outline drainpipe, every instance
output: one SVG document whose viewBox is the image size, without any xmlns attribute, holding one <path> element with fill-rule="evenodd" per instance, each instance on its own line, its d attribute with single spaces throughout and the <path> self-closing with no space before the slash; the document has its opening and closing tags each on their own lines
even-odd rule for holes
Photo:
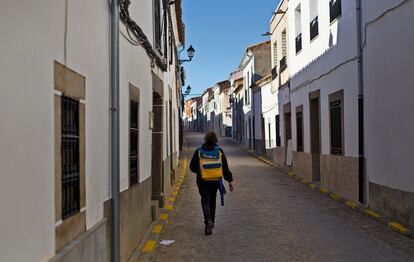
<svg viewBox="0 0 414 262">
<path fill-rule="evenodd" d="M 120 139 L 119 126 L 119 68 L 119 0 L 111 0 L 111 20 L 110 18 L 111 25 L 111 38 L 110 43 L 111 52 L 110 50 L 111 62 L 111 88 L 110 92 L 111 98 L 111 118 L 110 116 L 111 124 L 110 130 L 111 148 L 111 175 L 112 211 L 112 223 L 111 227 L 112 231 L 112 251 L 111 253 L 112 257 L 111 261 L 116 262 L 120 262 L 120 205 L 119 192 L 120 188 L 119 183 L 119 164 L 120 166 L 119 144 Z"/>
<path fill-rule="evenodd" d="M 358 68 L 358 126 L 359 148 L 359 184 L 359 203 L 366 203 L 367 196 L 366 196 L 365 192 L 367 192 L 366 184 L 367 182 L 365 171 L 364 141 L 364 86 L 363 57 L 362 34 L 362 4 L 362 0 L 356 0 L 357 30 L 357 46 Z"/>
</svg>

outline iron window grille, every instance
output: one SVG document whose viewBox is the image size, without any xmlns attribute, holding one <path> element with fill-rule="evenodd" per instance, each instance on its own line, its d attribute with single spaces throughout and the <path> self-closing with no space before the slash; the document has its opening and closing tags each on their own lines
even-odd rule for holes
<svg viewBox="0 0 414 262">
<path fill-rule="evenodd" d="M 279 147 L 281 146 L 280 128 L 280 115 L 276 115 L 276 146 Z"/>
<path fill-rule="evenodd" d="M 310 39 L 311 41 L 317 37 L 319 33 L 318 22 L 318 16 L 316 16 L 310 23 Z"/>
<path fill-rule="evenodd" d="M 286 57 L 284 57 L 280 60 L 279 64 L 280 62 L 280 73 L 282 73 L 285 69 L 286 71 L 287 65 L 287 61 Z"/>
<path fill-rule="evenodd" d="M 272 80 L 276 79 L 277 75 L 278 77 L 277 70 L 277 66 L 273 67 L 271 72 L 272 74 Z"/>
<path fill-rule="evenodd" d="M 330 124 L 331 146 L 331 154 L 336 155 L 342 155 L 343 153 L 342 132 L 342 101 L 340 100 L 336 100 L 331 102 L 330 103 Z"/>
<path fill-rule="evenodd" d="M 296 114 L 297 132 L 297 150 L 298 152 L 302 152 L 303 150 L 303 112 L 297 112 Z"/>
<path fill-rule="evenodd" d="M 159 50 L 161 50 L 161 41 L 162 35 L 161 16 L 161 5 L 160 0 L 154 0 L 154 41 L 155 47 Z"/>
<path fill-rule="evenodd" d="M 331 23 L 336 19 L 341 16 L 341 0 L 331 0 L 329 6 L 330 4 L 330 21 Z"/>
<path fill-rule="evenodd" d="M 296 52 L 297 53 L 299 53 L 302 49 L 302 34 L 299 34 L 296 38 L 295 40 Z"/>
<path fill-rule="evenodd" d="M 271 125 L 272 124 L 268 123 L 268 136 L 269 142 L 268 140 L 269 144 L 269 149 L 272 145 L 271 134 Z"/>
<path fill-rule="evenodd" d="M 134 185 L 138 183 L 138 103 L 131 101 L 130 104 L 130 161 L 130 167 L 129 182 L 130 186 Z"/>
<path fill-rule="evenodd" d="M 62 186 L 62 219 L 68 218 L 80 211 L 80 167 L 79 144 L 80 141 L 79 136 L 79 102 L 71 98 L 62 95 L 61 104 L 61 144 Z"/>
</svg>

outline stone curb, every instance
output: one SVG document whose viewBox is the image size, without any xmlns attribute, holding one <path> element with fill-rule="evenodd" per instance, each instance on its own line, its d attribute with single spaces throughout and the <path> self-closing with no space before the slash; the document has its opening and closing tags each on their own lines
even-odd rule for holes
<svg viewBox="0 0 414 262">
<path fill-rule="evenodd" d="M 311 190 L 316 190 L 322 194 L 326 194 L 333 200 L 339 202 L 356 211 L 376 221 L 401 234 L 414 240 L 414 229 L 401 224 L 394 219 L 393 218 L 384 216 L 380 213 L 367 207 L 353 201 L 345 199 L 341 196 L 322 187 L 316 184 L 308 182 L 304 179 L 294 173 L 290 168 L 286 167 L 282 167 L 276 164 L 262 156 L 257 155 L 254 151 L 247 149 L 246 147 L 231 139 L 228 140 L 259 160 L 273 167 L 279 171 L 283 173 L 288 175 L 297 181 L 308 185 Z"/>
<path fill-rule="evenodd" d="M 184 152 L 184 157 L 180 158 L 178 163 L 177 170 L 178 176 L 175 180 L 173 188 L 171 195 L 166 198 L 166 204 L 164 208 L 160 209 L 160 213 L 157 220 L 154 222 L 152 224 L 148 230 L 149 234 L 145 238 L 135 252 L 138 254 L 133 256 L 137 259 L 130 261 L 146 261 L 147 256 L 157 249 L 159 245 L 160 238 L 165 228 L 169 223 L 169 218 L 170 212 L 174 210 L 175 206 L 175 202 L 188 171 L 188 145 L 186 144 Z"/>
</svg>

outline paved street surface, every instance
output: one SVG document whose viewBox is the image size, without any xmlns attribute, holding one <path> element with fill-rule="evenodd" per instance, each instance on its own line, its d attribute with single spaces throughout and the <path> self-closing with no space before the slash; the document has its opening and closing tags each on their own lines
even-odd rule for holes
<svg viewBox="0 0 414 262">
<path fill-rule="evenodd" d="M 226 154 L 235 179 L 235 191 L 226 195 L 224 207 L 218 207 L 215 227 L 212 236 L 205 236 L 200 201 L 193 174 L 188 174 L 180 190 L 174 210 L 170 214 L 169 223 L 161 235 L 161 239 L 176 240 L 171 246 L 160 246 L 151 254 L 150 261 L 414 261 L 414 241 L 337 202 L 282 173 L 255 158 L 227 139 L 222 139 L 220 143 Z M 193 151 L 202 141 L 202 134 L 187 133 L 186 138 L 191 156 Z"/>
</svg>

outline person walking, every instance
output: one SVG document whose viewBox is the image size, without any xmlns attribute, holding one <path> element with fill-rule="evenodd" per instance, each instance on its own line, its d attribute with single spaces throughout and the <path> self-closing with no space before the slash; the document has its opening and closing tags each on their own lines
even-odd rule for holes
<svg viewBox="0 0 414 262">
<path fill-rule="evenodd" d="M 225 191 L 222 178 L 229 183 L 229 188 L 231 192 L 234 190 L 232 173 L 229 169 L 226 156 L 218 144 L 218 140 L 217 135 L 213 132 L 209 132 L 204 136 L 205 143 L 200 148 L 196 149 L 190 163 L 190 170 L 197 175 L 197 184 L 200 196 L 201 196 L 201 203 L 204 216 L 205 230 L 205 235 L 211 235 L 214 227 L 215 220 L 216 202 L 217 192 L 219 189 L 222 199 L 222 205 L 224 205 L 223 198 Z"/>
</svg>

